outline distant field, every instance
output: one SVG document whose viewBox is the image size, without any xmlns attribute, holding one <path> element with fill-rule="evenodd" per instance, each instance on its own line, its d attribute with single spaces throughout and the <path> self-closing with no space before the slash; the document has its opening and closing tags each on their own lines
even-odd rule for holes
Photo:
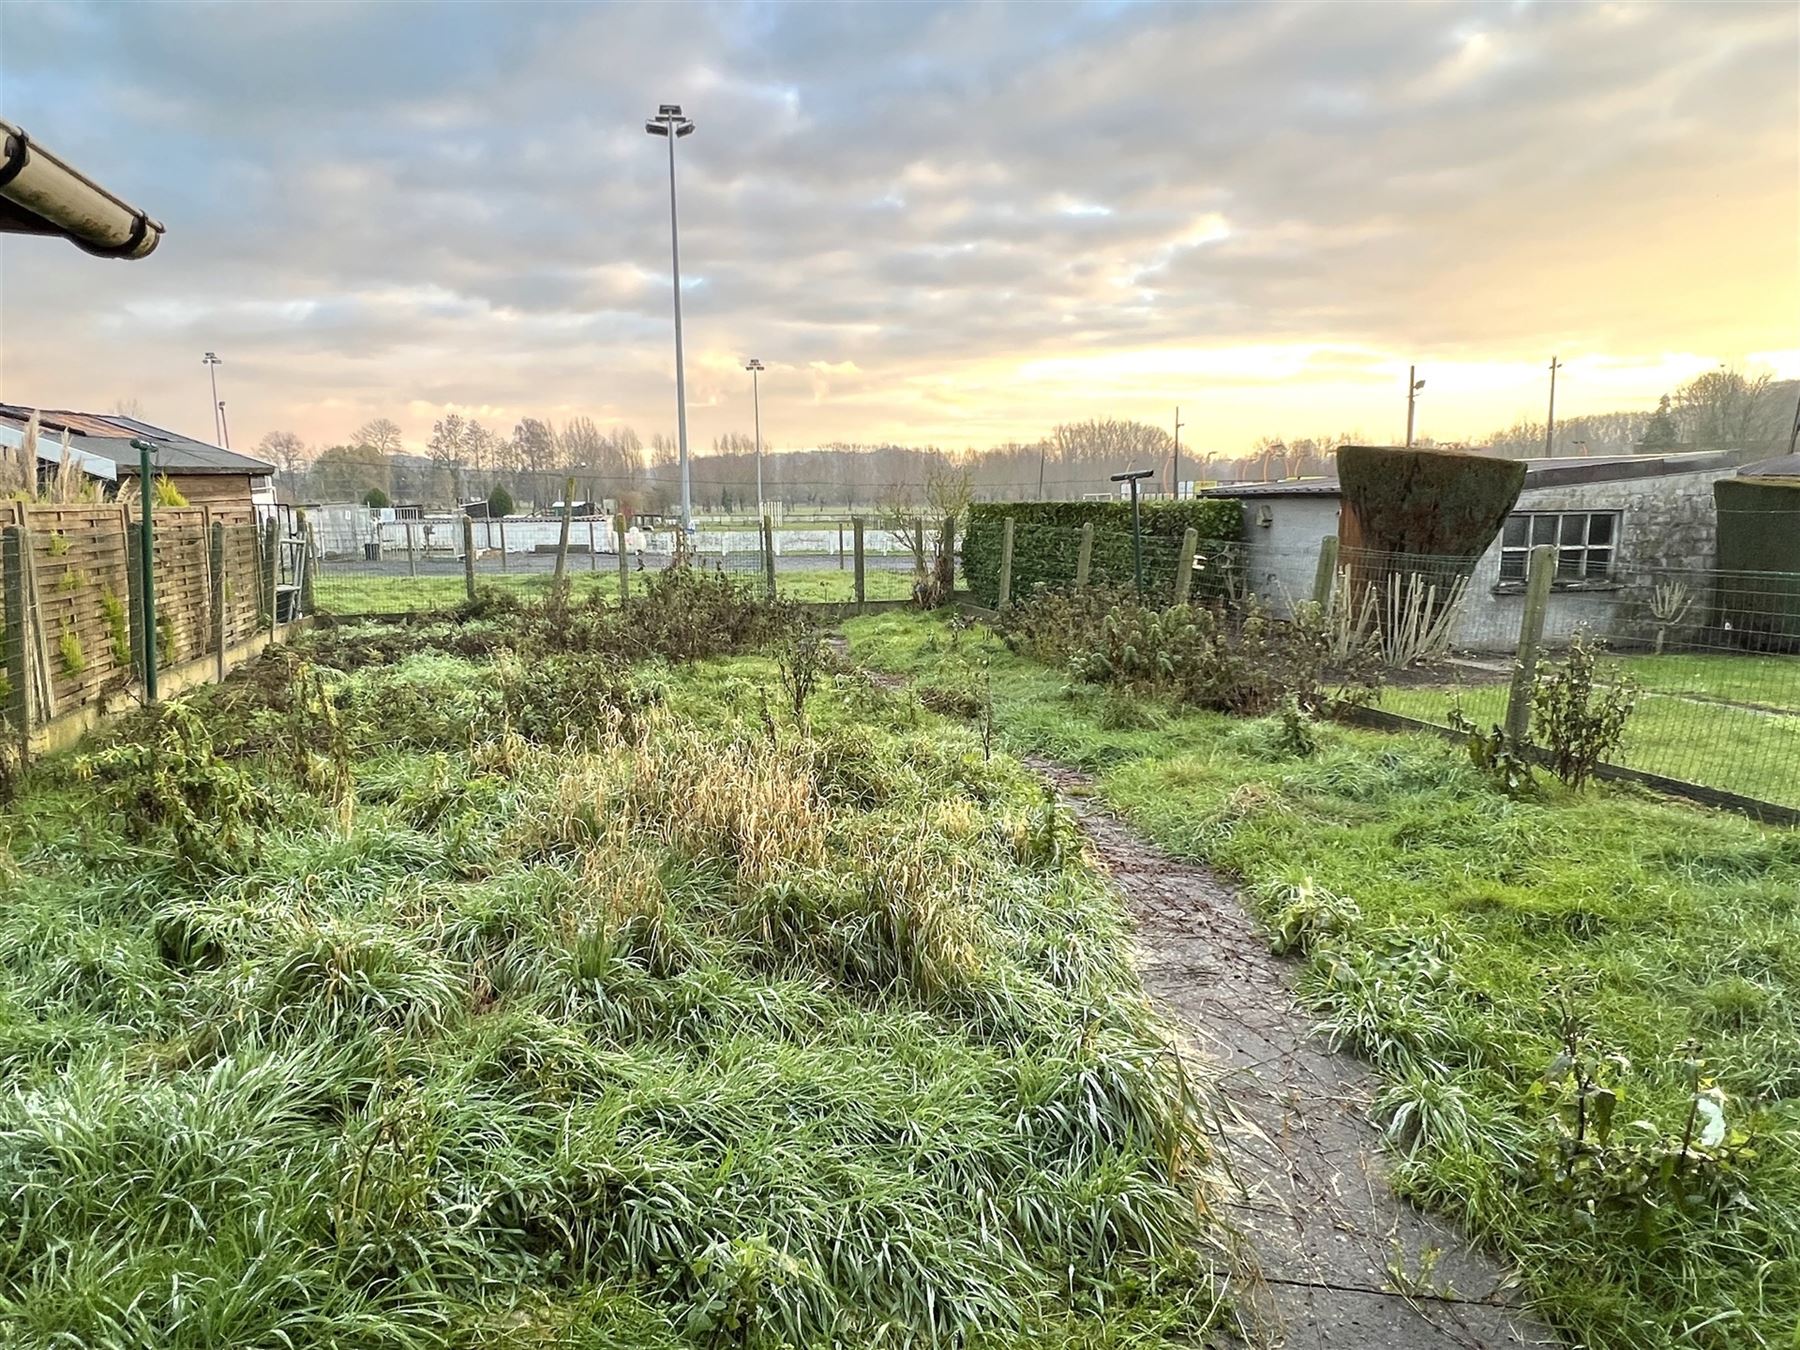
<svg viewBox="0 0 1800 1350">
<path fill-rule="evenodd" d="M 466 584 L 461 574 L 419 575 L 333 571 L 328 567 L 315 582 L 316 603 L 321 610 L 338 615 L 401 614 L 452 608 L 466 599 Z M 851 601 L 854 597 L 853 571 L 818 567 L 801 570 L 777 571 L 777 593 L 794 600 L 823 603 Z M 573 593 L 580 598 L 597 593 L 614 600 L 618 595 L 618 573 L 611 559 L 599 570 L 587 570 L 585 558 L 569 572 Z M 869 600 L 905 599 L 911 597 L 912 571 L 871 567 L 866 571 L 865 594 Z M 498 573 L 482 572 L 477 584 L 532 596 L 546 594 L 554 576 L 548 571 Z M 741 571 L 733 574 L 760 585 L 761 572 Z"/>
</svg>

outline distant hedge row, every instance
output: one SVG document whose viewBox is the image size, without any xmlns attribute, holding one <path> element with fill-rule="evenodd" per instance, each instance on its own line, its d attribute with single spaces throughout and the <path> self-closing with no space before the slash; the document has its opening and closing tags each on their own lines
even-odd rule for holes
<svg viewBox="0 0 1800 1350">
<path fill-rule="evenodd" d="M 1130 585 L 1133 579 L 1132 516 L 1129 502 L 1038 502 L 972 504 L 962 547 L 964 574 L 976 601 L 989 607 L 997 603 L 1001 546 L 1005 520 L 1015 520 L 1011 591 L 1016 599 L 1038 588 L 1071 584 L 1075 578 L 1081 526 L 1093 523 L 1095 539 L 1089 578 L 1093 584 Z M 1143 504 L 1141 508 L 1146 589 L 1162 595 L 1171 593 L 1177 556 L 1184 531 L 1196 529 L 1202 554 L 1227 552 L 1242 539 L 1242 511 L 1236 500 L 1201 499 Z"/>
</svg>

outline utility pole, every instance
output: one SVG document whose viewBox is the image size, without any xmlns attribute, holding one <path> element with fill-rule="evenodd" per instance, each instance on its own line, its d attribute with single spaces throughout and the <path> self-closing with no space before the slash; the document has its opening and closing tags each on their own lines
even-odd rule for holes
<svg viewBox="0 0 1800 1350">
<path fill-rule="evenodd" d="M 1179 404 L 1175 409 L 1173 449 L 1172 476 L 1171 488 L 1173 497 L 1179 501 L 1181 480 L 1180 473 L 1180 434 L 1183 424 L 1180 418 Z"/>
<path fill-rule="evenodd" d="M 680 476 L 681 523 L 685 542 L 693 533 L 691 476 L 685 412 L 685 384 L 682 339 L 681 301 L 675 159 L 675 141 L 694 132 L 694 122 L 682 114 L 681 105 L 663 104 L 655 117 L 645 122 L 646 133 L 667 138 L 670 192 L 672 266 Z"/>
<path fill-rule="evenodd" d="M 1549 367 L 1550 378 L 1548 411 L 1545 441 L 1545 458 L 1554 457 L 1553 436 L 1555 421 L 1555 400 L 1556 374 L 1561 364 L 1553 354 Z"/>
<path fill-rule="evenodd" d="M 757 502 L 757 512 L 759 519 L 765 510 L 762 452 L 760 428 L 759 375 L 765 368 L 760 359 L 752 358 L 744 368 L 751 373 L 753 378 L 753 405 L 755 424 L 755 447 Z"/>
<path fill-rule="evenodd" d="M 203 356 L 203 364 L 208 365 L 215 424 L 215 445 L 222 439 L 219 410 L 221 406 L 218 399 L 216 377 L 216 368 L 223 363 L 214 351 L 206 351 Z"/>
<path fill-rule="evenodd" d="M 1416 366 L 1409 365 L 1407 407 L 1407 415 L 1405 445 L 1410 449 L 1414 444 L 1415 405 L 1417 393 L 1425 386 L 1425 379 L 1416 378 Z"/>
</svg>

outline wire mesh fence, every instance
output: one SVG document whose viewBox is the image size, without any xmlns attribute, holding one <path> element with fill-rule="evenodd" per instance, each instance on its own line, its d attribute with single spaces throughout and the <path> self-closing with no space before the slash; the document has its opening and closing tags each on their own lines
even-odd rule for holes
<svg viewBox="0 0 1800 1350">
<path fill-rule="evenodd" d="M 676 561 L 679 528 L 633 526 L 621 537 L 608 517 L 571 520 L 566 552 L 561 542 L 561 520 L 471 521 L 466 547 L 460 522 L 381 522 L 371 538 L 336 541 L 338 547 L 318 547 L 313 578 L 315 608 L 338 617 L 398 615 L 453 609 L 484 587 L 530 597 L 548 594 L 555 580 L 559 552 L 571 594 L 579 599 L 597 595 L 615 601 Z M 773 573 L 777 594 L 801 601 L 850 602 L 856 595 L 853 534 L 836 529 L 773 530 Z M 699 531 L 685 555 L 692 566 L 765 587 L 771 572 L 762 535 L 756 528 L 711 528 Z M 911 596 L 916 561 L 872 528 L 864 558 L 864 597 L 870 601 L 904 599 Z"/>
</svg>

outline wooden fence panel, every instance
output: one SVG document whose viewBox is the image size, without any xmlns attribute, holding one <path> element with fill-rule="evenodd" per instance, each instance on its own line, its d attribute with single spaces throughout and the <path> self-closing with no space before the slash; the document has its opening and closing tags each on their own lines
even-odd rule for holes
<svg viewBox="0 0 1800 1350">
<path fill-rule="evenodd" d="M 58 712 L 90 703 L 132 679 L 132 653 L 125 537 L 120 513 L 89 508 L 35 508 L 27 512 L 31 543 L 31 570 L 36 598 L 36 620 L 42 635 L 41 648 Z"/>
<path fill-rule="evenodd" d="M 259 585 L 257 529 L 253 520 L 245 519 L 237 522 L 227 521 L 224 540 L 224 572 L 225 640 L 229 646 L 252 637 L 259 629 L 258 589 Z"/>
</svg>

